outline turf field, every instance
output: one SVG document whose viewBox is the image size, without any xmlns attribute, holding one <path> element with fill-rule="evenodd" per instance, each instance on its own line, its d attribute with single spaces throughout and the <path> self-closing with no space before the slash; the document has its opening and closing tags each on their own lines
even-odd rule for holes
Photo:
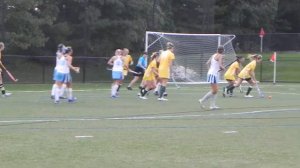
<svg viewBox="0 0 300 168">
<path fill-rule="evenodd" d="M 12 97 L 0 98 L 0 159 L 1 167 L 9 168 L 20 167 L 28 168 L 39 167 L 48 168 L 59 167 L 136 168 L 157 167 L 166 168 L 255 168 L 295 168 L 300 166 L 300 84 L 276 84 L 264 83 L 260 85 L 266 96 L 273 96 L 269 98 L 245 98 L 237 89 L 233 98 L 219 96 L 217 103 L 223 109 L 211 111 L 201 109 L 197 100 L 209 90 L 208 85 L 196 85 L 182 86 L 179 90 L 172 86 L 168 88 L 168 102 L 158 102 L 151 93 L 148 100 L 142 100 L 137 97 L 137 89 L 131 91 L 121 88 L 121 98 L 113 99 L 109 98 L 109 84 L 75 84 L 74 89 L 78 102 L 70 104 L 64 101 L 59 104 L 54 104 L 50 98 L 49 91 L 50 85 L 9 85 L 5 87 L 13 93 Z M 257 95 L 254 88 L 253 95 Z"/>
</svg>

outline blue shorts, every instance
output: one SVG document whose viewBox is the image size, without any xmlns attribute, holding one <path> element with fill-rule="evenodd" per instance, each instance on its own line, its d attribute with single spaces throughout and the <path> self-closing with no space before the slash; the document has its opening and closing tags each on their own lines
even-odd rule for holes
<svg viewBox="0 0 300 168">
<path fill-rule="evenodd" d="M 70 83 L 72 82 L 72 78 L 70 74 L 71 73 L 63 73 L 55 72 L 54 75 L 53 81 L 54 80 L 57 82 L 66 83 Z"/>
<path fill-rule="evenodd" d="M 211 84 L 214 84 L 218 83 L 218 77 L 214 75 L 210 74 L 208 74 L 207 78 L 207 82 Z"/>
<path fill-rule="evenodd" d="M 123 72 L 121 71 L 112 71 L 112 79 L 115 80 L 122 80 L 123 78 Z"/>
</svg>

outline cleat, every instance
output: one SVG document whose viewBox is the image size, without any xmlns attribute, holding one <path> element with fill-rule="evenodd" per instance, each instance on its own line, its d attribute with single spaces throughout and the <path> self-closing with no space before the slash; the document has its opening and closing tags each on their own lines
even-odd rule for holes
<svg viewBox="0 0 300 168">
<path fill-rule="evenodd" d="M 158 96 L 159 94 L 157 90 L 156 92 L 155 90 L 154 95 Z"/>
<path fill-rule="evenodd" d="M 58 97 L 61 99 L 68 99 L 66 97 L 62 96 Z"/>
<path fill-rule="evenodd" d="M 12 95 L 12 93 L 6 93 L 1 95 L 3 96 L 1 97 L 5 97 L 3 98 L 8 97 Z"/>
<path fill-rule="evenodd" d="M 144 100 L 149 99 L 147 97 L 143 96 L 139 96 L 139 98 Z"/>
<path fill-rule="evenodd" d="M 253 98 L 253 96 L 251 95 L 246 95 L 243 97 L 248 98 Z"/>
<path fill-rule="evenodd" d="M 159 101 L 168 101 L 168 99 L 162 97 L 160 98 L 156 99 Z"/>
<path fill-rule="evenodd" d="M 167 91 L 166 93 L 165 91 L 163 94 L 164 97 L 167 97 L 168 95 Z"/>
<path fill-rule="evenodd" d="M 200 105 L 200 106 L 202 109 L 206 109 L 205 105 L 203 103 L 202 99 L 197 100 L 199 101 Z"/>
<path fill-rule="evenodd" d="M 128 86 L 127 88 L 128 90 L 132 90 L 132 88 Z"/>
<path fill-rule="evenodd" d="M 53 104 L 59 104 L 61 102 L 58 100 L 53 102 L 55 103 Z"/>
<path fill-rule="evenodd" d="M 118 97 L 116 95 L 112 95 L 112 96 L 110 97 L 114 99 Z"/>
<path fill-rule="evenodd" d="M 52 94 L 50 98 L 52 99 L 55 99 L 55 96 L 53 95 Z"/>
<path fill-rule="evenodd" d="M 75 102 L 77 99 L 76 97 L 71 98 L 73 99 L 68 99 L 68 102 L 71 103 Z"/>
<path fill-rule="evenodd" d="M 210 106 L 210 110 L 217 110 L 221 108 L 217 106 Z"/>
</svg>

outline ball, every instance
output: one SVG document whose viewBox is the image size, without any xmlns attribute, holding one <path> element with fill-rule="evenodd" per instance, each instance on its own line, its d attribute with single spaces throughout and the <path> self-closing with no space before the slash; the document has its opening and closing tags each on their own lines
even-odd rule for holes
<svg viewBox="0 0 300 168">
<path fill-rule="evenodd" d="M 270 95 L 269 94 L 268 99 L 272 99 L 272 96 Z"/>
</svg>

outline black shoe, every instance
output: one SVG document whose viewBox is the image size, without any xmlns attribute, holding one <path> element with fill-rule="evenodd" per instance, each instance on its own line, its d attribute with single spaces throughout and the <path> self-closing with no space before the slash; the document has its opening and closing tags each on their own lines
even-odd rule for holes
<svg viewBox="0 0 300 168">
<path fill-rule="evenodd" d="M 132 90 L 132 88 L 128 86 L 127 88 L 128 90 Z"/>
</svg>

